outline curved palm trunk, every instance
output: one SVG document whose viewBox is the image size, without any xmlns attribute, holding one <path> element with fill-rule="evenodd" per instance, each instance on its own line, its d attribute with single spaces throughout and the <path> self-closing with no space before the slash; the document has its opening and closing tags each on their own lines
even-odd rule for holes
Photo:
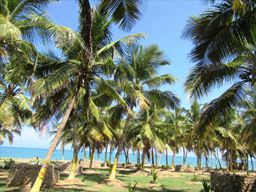
<svg viewBox="0 0 256 192">
<path fill-rule="evenodd" d="M 173 153 L 172 158 L 171 168 L 174 169 L 175 167 L 175 155 L 176 153 L 174 149 Z"/>
<path fill-rule="evenodd" d="M 91 149 L 90 161 L 89 168 L 92 168 L 93 161 L 94 157 L 95 149 L 94 145 Z"/>
<path fill-rule="evenodd" d="M 112 166 L 111 172 L 109 176 L 109 180 L 114 180 L 116 177 L 116 173 L 118 162 L 119 156 L 121 152 L 122 148 L 122 146 L 118 146 L 117 152 L 113 163 L 113 168 Z"/>
<path fill-rule="evenodd" d="M 166 168 L 168 169 L 169 168 L 168 161 L 168 149 L 166 149 L 166 156 L 165 154 L 166 158 Z"/>
<path fill-rule="evenodd" d="M 78 146 L 74 146 L 73 152 L 73 156 L 71 170 L 69 175 L 68 180 L 70 180 L 74 179 L 77 174 L 78 168 L 78 150 L 79 152 Z"/>
<path fill-rule="evenodd" d="M 58 127 L 57 131 L 53 140 L 48 150 L 47 155 L 45 159 L 44 164 L 41 168 L 39 172 L 36 180 L 32 188 L 31 187 L 31 192 L 39 192 L 43 181 L 47 170 L 49 166 L 52 154 L 53 154 L 61 138 L 62 134 L 72 110 L 74 106 L 76 97 L 73 97 L 66 110 L 65 114 L 61 123 Z"/>
</svg>

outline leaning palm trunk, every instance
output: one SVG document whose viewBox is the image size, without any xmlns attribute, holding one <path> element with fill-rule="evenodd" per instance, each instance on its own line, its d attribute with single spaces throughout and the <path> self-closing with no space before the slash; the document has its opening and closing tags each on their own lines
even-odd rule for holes
<svg viewBox="0 0 256 192">
<path fill-rule="evenodd" d="M 115 158 L 113 164 L 113 168 L 112 166 L 111 172 L 109 176 L 109 180 L 114 180 L 116 176 L 116 171 L 118 163 L 119 156 L 121 152 L 123 147 L 124 147 L 124 140 L 126 137 L 126 133 L 125 133 L 128 122 L 130 118 L 130 116 L 128 116 L 124 127 L 124 131 L 121 138 L 119 143 L 117 147 L 117 150 Z"/>
<path fill-rule="evenodd" d="M 62 134 L 70 115 L 75 103 L 75 97 L 74 96 L 69 104 L 62 121 L 60 125 L 59 125 L 55 136 L 48 150 L 47 155 L 45 159 L 44 164 L 40 170 L 38 174 L 37 178 L 32 188 L 31 187 L 31 192 L 39 192 L 43 181 L 47 170 L 49 166 L 52 154 L 53 154 L 61 138 Z"/>
<path fill-rule="evenodd" d="M 69 180 L 70 180 L 74 179 L 77 173 L 78 165 L 78 147 L 76 146 L 74 146 L 73 155 L 72 164 L 70 172 L 68 179 Z"/>
<path fill-rule="evenodd" d="M 118 146 L 118 147 L 115 158 L 113 164 L 113 166 L 111 170 L 110 177 L 109 175 L 109 180 L 114 180 L 116 176 L 116 171 L 118 163 L 119 156 L 121 152 L 122 148 L 122 146 Z"/>
</svg>

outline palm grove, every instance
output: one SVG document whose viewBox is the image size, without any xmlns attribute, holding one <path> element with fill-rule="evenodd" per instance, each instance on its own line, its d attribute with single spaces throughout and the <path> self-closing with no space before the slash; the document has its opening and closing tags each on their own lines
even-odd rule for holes
<svg viewBox="0 0 256 192">
<path fill-rule="evenodd" d="M 210 156 L 214 155 L 222 166 L 218 153 L 220 151 L 229 171 L 234 169 L 238 158 L 244 163 L 244 170 L 248 170 L 249 158 L 253 159 L 255 151 L 255 128 L 256 93 L 254 89 L 255 69 L 255 2 L 251 0 L 224 0 L 220 2 L 210 1 L 212 8 L 199 16 L 190 18 L 183 35 L 193 41 L 194 47 L 190 55 L 195 65 L 185 82 L 185 88 L 193 100 L 190 110 L 179 106 L 179 100 L 170 90 L 175 78 L 169 74 L 159 74 L 158 69 L 170 63 L 157 45 L 141 46 L 138 41 L 145 36 L 141 33 L 133 34 L 117 40 L 112 40 L 111 25 L 118 25 L 121 30 L 129 31 L 140 17 L 142 0 L 99 0 L 93 8 L 88 0 L 78 0 L 79 11 L 79 26 L 77 31 L 53 23 L 44 14 L 44 10 L 52 0 L 0 0 L 1 79 L 0 134 L 1 143 L 6 136 L 11 142 L 14 133 L 20 134 L 21 128 L 24 124 L 31 125 L 40 130 L 46 127 L 53 128 L 54 136 L 37 179 L 30 191 L 39 191 L 46 172 L 51 163 L 51 157 L 59 143 L 63 149 L 66 143 L 72 143 L 73 156 L 69 179 L 75 178 L 78 168 L 78 152 L 89 147 L 91 166 L 95 153 L 116 151 L 108 180 L 115 179 L 118 160 L 121 153 L 125 153 L 126 163 L 129 163 L 129 150 L 137 151 L 137 168 L 144 169 L 146 159 L 150 158 L 153 166 L 157 166 L 157 153 L 166 154 L 166 168 L 169 168 L 169 160 L 168 151 L 172 151 L 171 169 L 175 164 L 174 159 L 176 152 L 183 151 L 183 164 L 185 164 L 188 152 L 193 151 L 197 158 L 197 169 L 202 169 L 202 157 L 206 160 L 206 168 Z M 217 98 L 207 104 L 201 105 L 195 100 L 209 92 L 212 87 L 220 86 L 226 82 L 230 82 L 234 84 Z M 35 47 L 53 45 L 58 49 L 40 51 Z M 160 86 L 165 85 L 165 90 Z"/>
</svg>

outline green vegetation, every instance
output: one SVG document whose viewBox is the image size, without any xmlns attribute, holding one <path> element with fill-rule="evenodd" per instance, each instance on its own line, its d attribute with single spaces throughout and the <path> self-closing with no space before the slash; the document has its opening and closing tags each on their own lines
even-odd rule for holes
<svg viewBox="0 0 256 192">
<path fill-rule="evenodd" d="M 213 6 L 201 15 L 190 18 L 183 35 L 192 41 L 194 46 L 190 55 L 195 65 L 185 81 L 185 90 L 194 101 L 188 110 L 180 106 L 179 100 L 170 89 L 177 79 L 168 73 L 160 74 L 159 69 L 170 64 L 162 50 L 156 45 L 142 46 L 139 40 L 144 37 L 144 33 L 132 34 L 114 41 L 111 31 L 113 25 L 118 25 L 121 30 L 129 31 L 140 17 L 142 0 L 98 0 L 93 8 L 88 0 L 78 0 L 79 11 L 79 26 L 77 31 L 53 23 L 44 15 L 45 9 L 52 0 L 0 0 L 0 145 L 6 137 L 11 144 L 15 133 L 19 135 L 24 125 L 29 125 L 39 130 L 46 126 L 54 136 L 44 160 L 33 162 L 43 164 L 31 191 L 39 192 L 54 151 L 60 142 L 63 153 L 66 144 L 72 144 L 73 152 L 72 164 L 66 179 L 70 182 L 77 178 L 90 190 L 100 187 L 104 190 L 110 191 L 125 183 L 121 188 L 137 182 L 136 191 L 146 191 L 150 188 L 154 191 L 199 191 L 202 184 L 197 185 L 199 175 L 181 174 L 177 177 L 162 177 L 157 171 L 152 171 L 152 175 L 127 175 L 118 173 L 119 157 L 122 151 L 125 155 L 125 166 L 130 166 L 129 151 L 137 151 L 137 169 L 145 171 L 145 159 L 151 159 L 153 169 L 158 167 L 158 153 L 166 153 L 166 169 L 175 167 L 175 156 L 181 149 L 183 153 L 183 162 L 185 166 L 188 152 L 193 151 L 197 158 L 196 170 L 203 170 L 202 158 L 206 159 L 205 169 L 208 169 L 208 158 L 213 155 L 217 160 L 221 169 L 220 157 L 226 161 L 227 171 L 242 170 L 249 172 L 249 157 L 253 168 L 253 159 L 256 153 L 255 139 L 256 105 L 256 37 L 256 5 L 255 1 L 241 0 L 209 0 Z M 79 166 L 78 152 L 82 149 L 89 149 L 90 157 L 83 157 L 90 160 L 89 168 L 93 167 L 94 155 L 105 150 L 105 154 L 110 150 L 110 159 L 105 155 L 105 163 L 111 167 L 110 174 L 96 169 L 96 174 L 77 175 Z M 221 86 L 227 82 L 232 84 L 225 92 L 211 102 L 203 104 L 198 103 L 198 99 L 206 95 L 215 87 Z M 107 177 L 109 183 L 116 182 L 113 186 L 101 184 Z M 169 167 L 168 151 L 172 152 L 171 167 Z M 207 182 L 203 181 L 204 191 L 210 191 Z M 8 168 L 12 162 L 3 162 L 2 167 Z M 114 150 L 118 151 L 113 159 L 112 155 Z M 46 51 L 39 51 L 38 47 L 43 47 Z M 52 44 L 56 49 L 49 50 Z M 240 158 L 241 164 L 237 163 Z"/>
<path fill-rule="evenodd" d="M 193 176 L 192 174 L 188 173 L 178 173 L 172 172 L 167 175 L 161 175 L 161 171 L 159 174 L 159 177 L 156 185 L 151 185 L 150 181 L 153 180 L 151 176 L 144 173 L 131 173 L 127 172 L 127 174 L 117 172 L 117 179 L 121 180 L 121 185 L 117 185 L 111 184 L 108 185 L 104 183 L 104 180 L 108 178 L 107 173 L 108 175 L 108 170 L 93 169 L 94 173 L 89 173 L 82 175 L 78 175 L 77 178 L 82 182 L 78 184 L 82 190 L 88 191 L 94 191 L 96 190 L 100 192 L 116 191 L 118 192 L 125 191 L 129 191 L 129 183 L 132 189 L 135 185 L 135 192 L 150 191 L 170 191 L 199 192 L 202 188 L 202 179 L 209 181 L 209 176 L 205 175 L 200 175 L 197 182 L 190 182 Z M 63 185 L 61 189 L 48 189 L 45 191 L 66 191 L 68 192 L 79 191 L 79 186 L 68 184 Z M 4 180 L 0 179 L 1 184 L 0 185 L 0 190 L 3 191 L 6 189 Z M 61 180 L 65 180 L 66 176 L 61 178 Z"/>
</svg>

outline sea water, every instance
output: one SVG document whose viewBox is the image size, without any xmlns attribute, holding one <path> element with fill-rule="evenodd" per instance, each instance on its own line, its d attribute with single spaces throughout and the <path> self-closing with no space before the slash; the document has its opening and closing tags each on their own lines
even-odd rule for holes
<svg viewBox="0 0 256 192">
<path fill-rule="evenodd" d="M 46 155 L 48 149 L 33 148 L 11 147 L 4 146 L 0 146 L 0 158 L 12 158 L 29 159 L 39 157 L 37 158 L 43 159 Z M 165 165 L 166 162 L 166 158 L 164 154 L 158 153 L 157 158 L 158 162 L 158 165 Z M 209 158 L 208 163 L 209 167 L 210 167 L 214 168 L 219 167 L 218 161 L 214 158 Z M 196 157 L 187 157 L 186 163 L 187 165 L 196 166 L 197 162 Z M 62 152 L 59 150 L 55 150 L 55 151 L 52 157 L 52 160 L 61 160 L 62 158 Z M 64 159 L 67 160 L 71 160 L 72 158 L 72 150 L 65 150 L 64 153 Z M 130 162 L 132 163 L 136 163 L 137 159 L 137 154 L 132 152 L 130 152 L 129 157 Z M 100 154 L 95 153 L 94 158 L 95 160 L 99 160 L 104 161 L 105 155 L 104 151 Z M 177 165 L 181 165 L 183 160 L 183 156 L 175 156 L 175 164 Z M 122 152 L 119 158 L 119 163 L 124 163 L 125 161 L 125 156 Z M 79 153 L 79 159 L 83 159 L 84 153 L 85 152 L 81 150 Z M 202 166 L 205 167 L 205 158 L 202 158 Z M 151 163 L 151 158 L 146 160 L 146 163 L 149 164 Z M 112 155 L 112 163 L 115 156 L 115 152 L 113 152 Z M 89 153 L 86 149 L 86 157 L 88 158 L 89 157 Z M 168 156 L 169 162 L 169 166 L 171 162 L 171 156 Z M 222 167 L 225 167 L 225 162 L 221 161 Z M 108 160 L 110 156 L 108 152 L 107 157 Z"/>
</svg>

